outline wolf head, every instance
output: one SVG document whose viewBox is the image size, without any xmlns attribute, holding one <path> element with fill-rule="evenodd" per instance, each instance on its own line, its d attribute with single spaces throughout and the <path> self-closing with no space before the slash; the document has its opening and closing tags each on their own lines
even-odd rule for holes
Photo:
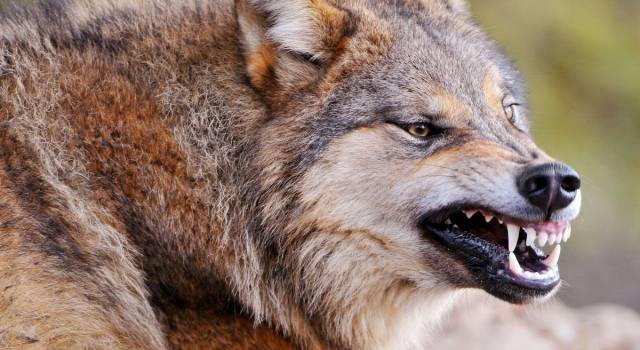
<svg viewBox="0 0 640 350">
<path fill-rule="evenodd" d="M 371 348 L 402 344 L 411 340 L 388 340 L 393 329 L 414 327 L 436 313 L 433 302 L 441 292 L 477 287 L 507 301 L 521 303 L 548 298 L 559 286 L 558 260 L 560 242 L 570 238 L 570 222 L 580 211 L 580 178 L 570 167 L 551 158 L 534 144 L 529 129 L 527 103 L 520 75 L 489 39 L 472 23 L 465 2 L 449 0 L 349 1 L 311 0 L 239 0 L 236 4 L 242 52 L 247 79 L 261 97 L 268 112 L 256 136 L 259 144 L 255 165 L 260 169 L 259 185 L 264 194 L 260 214 L 261 224 L 278 257 L 278 282 L 291 292 L 291 301 L 320 334 L 330 334 L 328 341 L 338 346 Z M 541 248 L 548 243 L 557 247 L 546 254 Z"/>
</svg>

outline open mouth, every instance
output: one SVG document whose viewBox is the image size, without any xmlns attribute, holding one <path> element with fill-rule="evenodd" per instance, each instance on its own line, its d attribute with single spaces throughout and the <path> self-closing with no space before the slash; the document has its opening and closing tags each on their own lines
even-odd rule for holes
<svg viewBox="0 0 640 350">
<path fill-rule="evenodd" d="M 469 269 L 480 286 L 495 296 L 514 302 L 522 302 L 529 298 L 543 297 L 551 293 L 560 283 L 560 277 L 557 265 L 561 250 L 560 243 L 569 240 L 571 233 L 570 223 L 566 221 L 547 221 L 531 222 L 520 220 L 485 209 L 444 210 L 423 220 L 421 225 L 428 235 L 445 246 L 447 251 L 456 256 Z"/>
</svg>

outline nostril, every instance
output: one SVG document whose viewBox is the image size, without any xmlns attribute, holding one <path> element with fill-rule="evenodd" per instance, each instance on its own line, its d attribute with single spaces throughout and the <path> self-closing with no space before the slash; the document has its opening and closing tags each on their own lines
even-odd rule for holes
<svg viewBox="0 0 640 350">
<path fill-rule="evenodd" d="M 549 181 L 547 177 L 543 176 L 537 176 L 532 178 L 527 181 L 526 188 L 527 193 L 531 194 L 545 189 L 549 186 Z"/>
<path fill-rule="evenodd" d="M 576 176 L 571 175 L 563 177 L 561 184 L 562 189 L 568 192 L 572 192 L 576 191 L 580 188 L 581 182 L 580 178 Z"/>
</svg>

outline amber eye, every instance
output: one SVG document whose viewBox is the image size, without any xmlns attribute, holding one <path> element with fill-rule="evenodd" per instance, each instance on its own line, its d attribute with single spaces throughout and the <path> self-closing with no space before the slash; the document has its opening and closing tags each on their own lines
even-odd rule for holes
<svg viewBox="0 0 640 350">
<path fill-rule="evenodd" d="M 423 138 L 429 135 L 430 131 L 430 130 L 427 124 L 423 123 L 415 123 L 407 126 L 405 130 L 415 137 Z"/>
</svg>

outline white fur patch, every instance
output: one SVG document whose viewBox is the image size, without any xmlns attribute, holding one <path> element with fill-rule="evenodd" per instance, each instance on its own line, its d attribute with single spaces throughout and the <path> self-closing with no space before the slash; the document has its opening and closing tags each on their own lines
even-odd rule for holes
<svg viewBox="0 0 640 350">
<path fill-rule="evenodd" d="M 268 1 L 264 3 L 263 8 L 272 14 L 275 24 L 269 29 L 268 34 L 282 49 L 314 55 L 317 53 L 317 46 L 321 39 L 318 32 L 315 29 L 317 18 L 310 6 L 307 0 L 281 1 Z"/>
<path fill-rule="evenodd" d="M 386 298 L 370 304 L 356 324 L 362 328 L 358 333 L 368 335 L 359 346 L 363 349 L 383 349 L 414 350 L 423 349 L 428 340 L 430 334 L 438 328 L 444 315 L 450 310 L 453 304 L 462 293 L 462 290 L 432 290 L 428 292 L 418 292 L 414 289 L 399 290 L 384 294 Z"/>
</svg>

